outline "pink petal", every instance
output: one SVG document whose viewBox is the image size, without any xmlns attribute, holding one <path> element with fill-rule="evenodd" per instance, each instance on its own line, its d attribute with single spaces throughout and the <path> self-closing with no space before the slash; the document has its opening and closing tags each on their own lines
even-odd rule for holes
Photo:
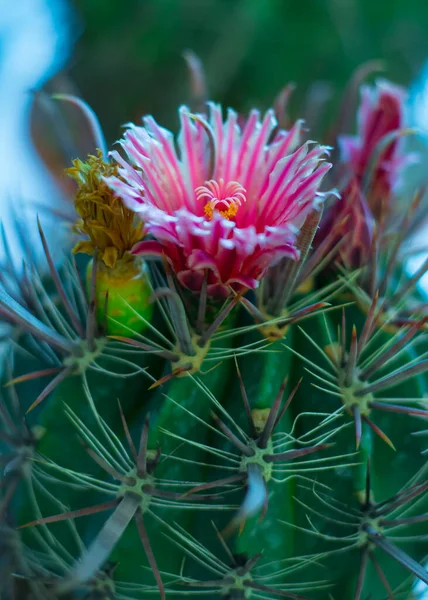
<svg viewBox="0 0 428 600">
<path fill-rule="evenodd" d="M 134 246 L 132 250 L 132 254 L 139 255 L 147 256 L 160 257 L 165 254 L 164 246 L 158 242 L 149 240 L 145 240 L 138 243 Z"/>
</svg>

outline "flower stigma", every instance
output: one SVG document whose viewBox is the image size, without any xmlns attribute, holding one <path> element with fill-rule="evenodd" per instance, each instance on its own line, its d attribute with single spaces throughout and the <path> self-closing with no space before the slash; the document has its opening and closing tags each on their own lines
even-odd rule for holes
<svg viewBox="0 0 428 600">
<path fill-rule="evenodd" d="M 210 221 L 213 217 L 215 209 L 223 217 L 229 220 L 236 216 L 239 208 L 242 204 L 246 202 L 246 190 L 238 181 L 230 181 L 225 185 L 224 178 L 218 180 L 211 179 L 205 182 L 205 184 L 196 188 L 195 192 L 197 201 L 205 201 L 204 214 Z"/>
</svg>

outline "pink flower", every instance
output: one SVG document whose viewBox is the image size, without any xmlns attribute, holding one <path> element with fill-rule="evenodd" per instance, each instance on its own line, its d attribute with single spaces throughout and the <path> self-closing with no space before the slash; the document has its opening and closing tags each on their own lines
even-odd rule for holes
<svg viewBox="0 0 428 600">
<path fill-rule="evenodd" d="M 146 240 L 136 245 L 133 252 L 149 256 L 166 256 L 181 283 L 193 291 L 200 290 L 206 271 L 208 278 L 208 293 L 215 295 L 227 293 L 227 286 L 255 288 L 268 267 L 285 256 L 297 258 L 296 235 L 308 213 L 323 202 L 325 194 L 319 191 L 320 184 L 331 165 L 323 161 L 327 148 L 308 142 L 300 145 L 302 122 L 297 122 L 289 132 L 278 130 L 273 111 L 268 111 L 262 121 L 258 111 L 253 110 L 242 129 L 237 122 L 237 114 L 230 109 L 224 123 L 220 106 L 210 104 L 210 118 L 192 115 L 185 106 L 180 109 L 181 130 L 176 145 L 171 132 L 159 126 L 151 116 L 145 118 L 143 127 L 130 125 L 121 144 L 127 156 L 126 161 L 116 152 L 112 153 L 120 166 L 119 177 L 111 177 L 105 180 L 131 209 L 138 213 L 154 240 Z"/>
<path fill-rule="evenodd" d="M 414 160 L 414 156 L 404 152 L 402 138 L 390 134 L 397 133 L 405 127 L 405 116 L 404 112 L 406 97 L 406 93 L 403 88 L 380 79 L 373 87 L 366 85 L 361 88 L 361 103 L 358 113 L 358 134 L 354 136 L 340 136 L 339 141 L 342 161 L 345 162 L 358 183 L 363 186 L 367 174 L 374 160 L 375 167 L 370 179 L 370 185 L 367 191 L 367 201 L 375 217 L 379 219 L 394 189 L 405 166 Z M 382 142 L 385 144 L 383 149 Z"/>
</svg>

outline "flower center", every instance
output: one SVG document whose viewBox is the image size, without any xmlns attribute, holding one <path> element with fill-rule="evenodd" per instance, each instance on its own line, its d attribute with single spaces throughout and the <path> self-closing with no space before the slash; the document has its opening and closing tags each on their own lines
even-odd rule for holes
<svg viewBox="0 0 428 600">
<path fill-rule="evenodd" d="M 217 211 L 220 215 L 229 220 L 237 215 L 239 207 L 246 202 L 246 191 L 241 184 L 235 181 L 229 181 L 226 185 L 221 177 L 219 180 L 209 180 L 203 185 L 198 187 L 195 191 L 197 200 L 205 201 L 204 213 L 209 220 L 213 219 L 214 211 Z"/>
</svg>

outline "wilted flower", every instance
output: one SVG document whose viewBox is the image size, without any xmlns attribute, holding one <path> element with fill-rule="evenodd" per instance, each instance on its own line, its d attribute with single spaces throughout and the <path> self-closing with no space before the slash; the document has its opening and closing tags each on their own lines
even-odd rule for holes
<svg viewBox="0 0 428 600">
<path fill-rule="evenodd" d="M 319 238 L 324 238 L 329 232 L 332 237 L 332 246 L 337 243 L 337 250 L 341 260 L 345 266 L 349 268 L 361 266 L 367 264 L 372 246 L 375 223 L 373 216 L 368 206 L 364 195 L 354 177 L 349 182 L 323 221 L 319 234 Z"/>
<path fill-rule="evenodd" d="M 269 266 L 284 256 L 298 257 L 295 245 L 296 235 L 309 212 L 322 203 L 325 195 L 319 191 L 320 183 L 332 165 L 322 161 L 327 148 L 308 142 L 301 145 L 300 136 L 303 122 L 298 121 L 289 132 L 278 129 L 273 111 L 268 111 L 262 121 L 257 110 L 252 111 L 244 127 L 239 127 L 236 113 L 230 109 L 224 123 L 220 106 L 210 104 L 210 118 L 190 114 L 185 107 L 180 108 L 181 131 L 175 148 L 173 134 L 158 125 L 151 116 L 145 118 L 143 127 L 130 125 L 121 144 L 127 155 L 128 162 L 117 153 L 112 154 L 120 166 L 119 175 L 106 178 L 107 183 L 124 201 L 127 206 L 139 214 L 147 231 L 156 239 L 140 242 L 133 251 L 145 255 L 166 256 L 181 283 L 191 290 L 198 291 L 207 276 L 208 293 L 214 295 L 227 293 L 227 286 L 254 288 Z"/>
<path fill-rule="evenodd" d="M 365 191 L 369 207 L 376 218 L 380 219 L 385 207 L 398 181 L 404 167 L 414 160 L 414 155 L 404 152 L 402 139 L 399 132 L 405 128 L 405 111 L 406 91 L 399 86 L 390 83 L 384 80 L 378 80 L 374 86 L 365 85 L 361 89 L 361 102 L 357 117 L 358 127 L 358 134 L 354 136 L 343 135 L 338 139 L 341 152 L 341 158 L 348 168 L 358 184 L 363 187 L 366 179 L 369 175 L 368 187 Z"/>
<path fill-rule="evenodd" d="M 74 227 L 75 232 L 87 236 L 90 240 L 80 240 L 73 249 L 74 253 L 82 252 L 92 255 L 96 249 L 100 259 L 108 268 L 114 268 L 118 260 L 122 259 L 143 236 L 143 224 L 135 216 L 112 191 L 105 182 L 103 177 L 118 176 L 118 165 L 104 161 L 100 149 L 97 156 L 89 155 L 87 162 L 83 162 L 79 159 L 73 160 L 73 166 L 65 172 L 75 179 L 78 185 L 78 189 L 75 199 L 75 208 L 80 217 Z"/>
</svg>

